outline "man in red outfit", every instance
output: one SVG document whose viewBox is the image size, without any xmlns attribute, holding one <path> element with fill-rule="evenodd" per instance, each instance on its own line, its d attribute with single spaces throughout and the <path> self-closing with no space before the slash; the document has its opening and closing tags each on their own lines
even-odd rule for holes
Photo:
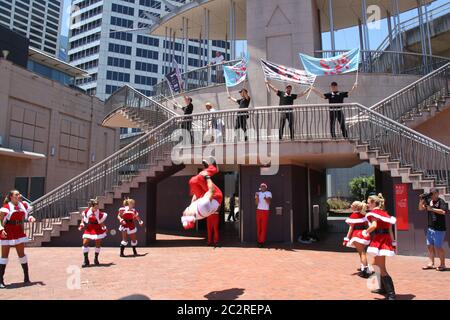
<svg viewBox="0 0 450 320">
<path fill-rule="evenodd" d="M 220 217 L 218 212 L 216 212 L 207 217 L 207 224 L 208 242 L 208 246 L 218 246 L 219 238 L 219 223 Z"/>
<path fill-rule="evenodd" d="M 270 211 L 270 206 L 272 198 L 272 195 L 268 188 L 267 184 L 263 183 L 260 186 L 260 191 L 255 194 L 255 203 L 257 207 L 256 214 L 257 236 L 258 247 L 263 247 L 265 243 L 266 239 L 268 220 L 269 215 Z"/>
</svg>

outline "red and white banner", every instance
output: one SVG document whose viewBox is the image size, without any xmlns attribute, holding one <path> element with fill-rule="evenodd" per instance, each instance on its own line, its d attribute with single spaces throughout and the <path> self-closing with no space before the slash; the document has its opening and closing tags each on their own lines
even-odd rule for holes
<svg viewBox="0 0 450 320">
<path fill-rule="evenodd" d="M 408 213 L 408 184 L 394 184 L 395 200 L 395 213 L 397 220 L 397 230 L 402 231 L 408 231 L 409 227 L 408 220 L 409 220 Z"/>
</svg>

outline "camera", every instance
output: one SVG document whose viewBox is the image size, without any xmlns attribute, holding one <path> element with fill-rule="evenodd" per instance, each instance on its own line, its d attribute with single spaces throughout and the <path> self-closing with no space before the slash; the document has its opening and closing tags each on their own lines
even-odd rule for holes
<svg viewBox="0 0 450 320">
<path fill-rule="evenodd" d="M 431 203 L 432 197 L 432 193 L 424 193 L 419 196 L 420 200 L 423 200 L 427 206 L 428 204 L 429 206 L 430 201 Z"/>
</svg>

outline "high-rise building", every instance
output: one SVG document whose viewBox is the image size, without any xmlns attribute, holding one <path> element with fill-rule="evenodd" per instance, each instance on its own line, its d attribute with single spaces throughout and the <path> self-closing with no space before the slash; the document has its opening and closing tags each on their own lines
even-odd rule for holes
<svg viewBox="0 0 450 320">
<path fill-rule="evenodd" d="M 61 25 L 60 18 L 62 15 L 62 0 L 0 0 L 0 24 L 4 25 L 30 39 L 30 46 L 37 49 L 45 52 L 53 56 L 57 56 L 59 48 L 59 37 Z"/>
<path fill-rule="evenodd" d="M 173 42 L 167 41 L 162 37 L 151 37 L 143 30 L 130 32 L 131 29 L 140 29 L 148 27 L 152 22 L 151 17 L 160 18 L 165 12 L 170 10 L 165 1 L 149 0 L 114 0 L 110 1 L 92 0 L 74 0 L 72 4 L 71 25 L 69 32 L 68 60 L 70 64 L 88 71 L 91 77 L 77 80 L 76 85 L 103 100 L 107 99 L 113 92 L 124 85 L 128 84 L 148 96 L 152 95 L 153 86 L 163 78 L 172 64 L 172 56 L 168 53 Z M 196 68 L 206 64 L 207 57 L 202 49 L 199 41 L 189 41 L 188 62 L 189 68 Z M 211 41 L 208 54 L 211 58 L 215 56 L 216 51 L 221 51 L 226 59 L 229 58 L 229 44 L 225 41 Z M 183 40 L 176 40 L 174 46 L 175 58 L 183 69 L 185 56 Z M 186 0 L 177 0 L 170 3 L 184 4 Z"/>
</svg>

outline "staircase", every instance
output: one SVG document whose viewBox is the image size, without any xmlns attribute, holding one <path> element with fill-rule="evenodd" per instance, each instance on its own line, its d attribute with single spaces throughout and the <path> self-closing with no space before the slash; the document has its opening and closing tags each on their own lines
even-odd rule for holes
<svg viewBox="0 0 450 320">
<path fill-rule="evenodd" d="M 77 226 L 80 220 L 80 213 L 90 198 L 98 197 L 102 209 L 113 203 L 114 199 L 121 199 L 133 189 L 150 180 L 158 181 L 179 171 L 184 166 L 173 164 L 170 155 L 178 142 L 172 141 L 171 136 L 175 130 L 181 127 L 183 116 L 169 116 L 163 107 L 152 99 L 137 93 L 130 87 L 118 92 L 119 98 L 112 96 L 110 101 L 122 101 L 117 104 L 120 112 L 127 110 L 127 115 L 136 122 L 138 115 L 133 119 L 130 115 L 134 107 L 140 112 L 149 105 L 153 116 L 160 110 L 169 119 L 159 124 L 165 117 L 145 118 L 148 123 L 148 132 L 133 142 L 76 177 L 32 203 L 37 222 L 32 224 L 25 223 L 27 234 L 31 240 L 29 246 L 40 246 L 68 230 Z M 450 203 L 450 148 L 419 133 L 399 122 L 407 116 L 421 117 L 434 101 L 438 104 L 433 112 L 437 112 L 449 106 L 442 101 L 448 102 L 448 73 L 449 63 L 438 70 L 370 108 L 357 104 L 343 104 L 342 109 L 348 121 L 349 140 L 355 145 L 355 152 L 362 161 L 367 161 L 395 177 L 401 178 L 403 182 L 411 184 L 414 189 L 428 191 L 433 187 L 439 188 L 446 201 Z M 295 137 L 295 143 L 310 142 L 314 140 L 331 140 L 329 129 L 329 104 L 322 105 L 302 105 L 292 107 L 296 119 L 303 119 L 303 123 L 296 123 L 293 131 L 301 133 Z M 249 144 L 270 138 L 266 130 L 276 129 L 279 123 L 279 114 L 269 107 L 248 109 L 248 120 L 249 128 L 256 130 L 256 134 L 249 137 Z M 214 117 L 219 118 L 223 121 L 225 128 L 233 128 L 240 110 L 228 110 L 214 113 Z M 205 133 L 212 118 L 210 113 L 192 115 L 192 120 L 196 125 L 194 129 Z M 416 99 L 409 99 L 412 94 Z M 139 115 L 145 114 L 146 110 Z"/>
<path fill-rule="evenodd" d="M 115 92 L 105 103 L 106 107 L 112 110 L 104 119 L 102 125 L 108 127 L 118 128 L 122 127 L 131 128 L 138 128 L 145 132 L 147 132 L 155 128 L 169 119 L 178 115 L 176 112 L 165 107 L 160 103 L 144 95 L 130 86 L 126 85 Z"/>
</svg>

